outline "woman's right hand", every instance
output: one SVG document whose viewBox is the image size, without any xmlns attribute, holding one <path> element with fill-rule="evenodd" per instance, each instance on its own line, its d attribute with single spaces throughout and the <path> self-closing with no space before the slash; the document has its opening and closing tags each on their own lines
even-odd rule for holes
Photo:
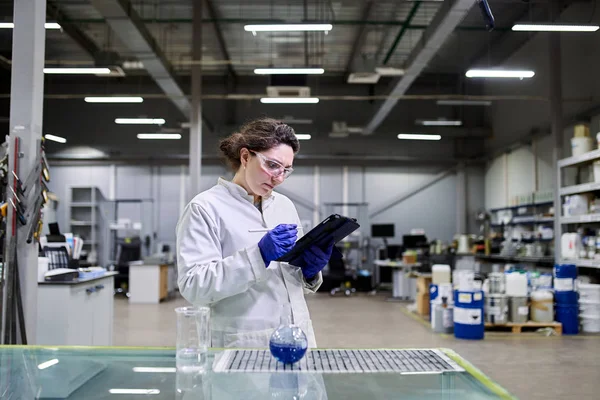
<svg viewBox="0 0 600 400">
<path fill-rule="evenodd" d="M 258 244 L 261 254 L 267 268 L 271 261 L 275 260 L 285 254 L 294 247 L 297 237 L 297 224 L 280 224 L 273 229 L 267 232 L 261 239 Z"/>
</svg>

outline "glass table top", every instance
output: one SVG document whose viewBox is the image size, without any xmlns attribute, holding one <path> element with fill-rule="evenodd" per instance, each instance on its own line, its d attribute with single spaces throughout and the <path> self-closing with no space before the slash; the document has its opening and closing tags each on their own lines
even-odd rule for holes
<svg viewBox="0 0 600 400">
<path fill-rule="evenodd" d="M 280 399 L 442 399 L 447 400 L 514 399 L 509 393 L 451 350 L 438 348 L 465 371 L 459 372 L 401 374 L 392 372 L 360 373 L 272 372 L 213 372 L 213 362 L 225 353 L 221 350 L 210 350 L 208 358 L 206 371 L 177 367 L 174 348 L 68 347 L 0 346 L 0 399 L 8 399 L 124 399 L 255 399 L 275 398 Z"/>
</svg>

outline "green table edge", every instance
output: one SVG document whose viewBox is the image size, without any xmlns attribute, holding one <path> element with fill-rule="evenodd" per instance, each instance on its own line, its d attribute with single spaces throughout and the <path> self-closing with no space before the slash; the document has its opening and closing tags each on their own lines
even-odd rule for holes
<svg viewBox="0 0 600 400">
<path fill-rule="evenodd" d="M 476 367 L 452 350 L 447 348 L 439 348 L 439 349 L 478 381 L 489 390 L 503 399 L 512 400 L 519 400 L 511 394 L 505 389 L 495 382 Z"/>
</svg>

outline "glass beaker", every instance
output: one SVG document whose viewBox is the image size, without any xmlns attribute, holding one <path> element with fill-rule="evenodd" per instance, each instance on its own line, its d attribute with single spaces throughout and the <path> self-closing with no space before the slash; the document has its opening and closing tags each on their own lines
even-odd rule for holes
<svg viewBox="0 0 600 400">
<path fill-rule="evenodd" d="M 175 309 L 177 316 L 177 328 L 176 357 L 177 369 L 198 371 L 204 369 L 207 359 L 207 355 L 210 342 L 210 308 L 206 307 L 179 307 Z"/>
</svg>

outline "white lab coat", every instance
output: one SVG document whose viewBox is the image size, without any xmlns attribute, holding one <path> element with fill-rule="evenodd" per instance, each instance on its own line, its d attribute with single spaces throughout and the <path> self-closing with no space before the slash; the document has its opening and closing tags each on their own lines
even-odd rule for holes
<svg viewBox="0 0 600 400">
<path fill-rule="evenodd" d="M 178 284 L 181 294 L 191 303 L 198 306 L 211 306 L 212 347 L 268 348 L 271 333 L 279 326 L 282 304 L 287 302 L 290 306 L 294 323 L 300 326 L 307 335 L 310 347 L 316 347 L 315 337 L 304 295 L 316 291 L 322 282 L 321 273 L 310 283 L 305 280 L 300 268 L 281 262 L 271 262 L 267 269 L 257 244 L 265 232 L 249 233 L 248 229 L 267 228 L 271 229 L 280 224 L 298 224 L 299 238 L 303 234 L 296 208 L 286 196 L 276 193 L 262 200 L 262 213 L 253 205 L 253 198 L 240 186 L 220 178 L 217 185 L 195 197 L 186 207 L 177 225 L 177 244 Z"/>
</svg>

